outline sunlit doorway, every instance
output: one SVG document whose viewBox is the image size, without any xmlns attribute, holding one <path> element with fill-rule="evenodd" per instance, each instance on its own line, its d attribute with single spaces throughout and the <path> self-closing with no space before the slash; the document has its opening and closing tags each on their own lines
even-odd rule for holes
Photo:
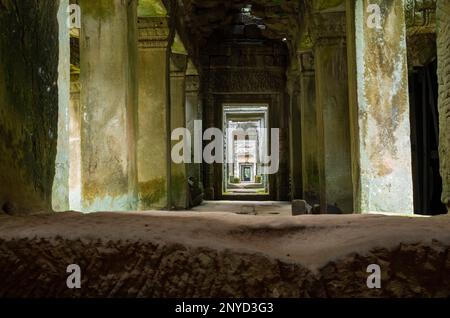
<svg viewBox="0 0 450 318">
<path fill-rule="evenodd" d="M 224 164 L 222 165 L 223 181 L 223 189 L 222 194 L 225 198 L 227 197 L 256 195 L 261 196 L 269 196 L 269 180 L 268 176 L 262 173 L 262 159 L 263 155 L 268 153 L 267 149 L 269 137 L 267 133 L 268 123 L 268 105 L 238 104 L 224 104 L 223 109 L 224 155 Z"/>
</svg>

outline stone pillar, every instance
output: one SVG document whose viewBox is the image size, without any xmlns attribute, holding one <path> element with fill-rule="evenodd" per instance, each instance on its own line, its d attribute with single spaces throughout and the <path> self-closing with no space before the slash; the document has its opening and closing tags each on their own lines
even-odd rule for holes
<svg viewBox="0 0 450 318">
<path fill-rule="evenodd" d="M 316 101 L 315 90 L 314 56 L 312 50 L 299 52 L 298 56 L 300 65 L 300 92 L 301 118 L 302 157 L 303 198 L 311 204 L 319 204 L 320 200 L 319 172 L 318 167 L 317 127 Z"/>
<path fill-rule="evenodd" d="M 69 162 L 69 205 L 71 210 L 80 211 L 82 210 L 81 203 L 81 149 L 80 122 L 81 118 L 80 113 L 80 97 L 81 87 L 79 79 L 80 75 L 79 73 L 71 73 L 70 86 L 69 125 L 69 151 L 70 155 Z"/>
<path fill-rule="evenodd" d="M 348 11 L 350 81 L 350 99 L 352 107 L 353 157 L 354 163 L 353 170 L 355 186 L 355 209 L 359 212 L 392 212 L 413 214 L 413 197 L 408 82 L 405 17 L 404 12 L 404 1 L 384 0 L 373 1 L 359 0 L 353 5 L 352 1 L 347 3 Z M 377 25 L 377 13 L 368 9 L 368 5 L 376 5 L 380 7 L 379 25 Z"/>
<path fill-rule="evenodd" d="M 169 85 L 169 37 L 170 33 L 167 17 L 147 17 L 138 19 L 139 40 L 138 61 L 139 93 L 138 118 L 137 161 L 137 169 L 139 209 L 144 210 L 153 208 L 160 209 L 168 207 L 168 178 L 170 169 L 169 142 L 170 138 L 169 131 L 169 107 L 168 103 Z"/>
<path fill-rule="evenodd" d="M 192 146 L 194 146 L 194 137 L 195 133 L 194 128 L 194 122 L 197 120 L 202 120 L 202 113 L 199 95 L 199 86 L 200 86 L 198 73 L 191 61 L 189 61 L 186 73 L 186 127 L 190 132 L 192 139 Z M 194 163 L 194 153 L 192 150 L 191 163 L 187 165 L 187 170 L 189 182 L 189 206 L 195 206 L 201 203 L 203 199 L 203 189 L 201 177 L 201 171 L 202 163 Z M 200 139 L 199 142 L 201 148 L 202 142 Z"/>
<path fill-rule="evenodd" d="M 186 80 L 187 55 L 183 54 L 177 54 L 171 53 L 170 74 L 170 105 L 171 131 L 177 128 L 182 128 L 186 127 L 186 97 L 185 93 L 186 85 L 185 78 Z M 188 195 L 187 168 L 185 163 L 176 164 L 171 159 L 171 178 L 172 208 L 179 209 L 186 209 L 188 206 Z M 172 141 L 172 147 L 179 142 L 177 141 Z"/>
<path fill-rule="evenodd" d="M 136 102 L 135 86 L 136 22 L 136 2 L 132 0 L 116 0 L 96 2 L 91 0 L 81 0 L 80 4 L 83 15 L 80 40 L 81 98 L 81 148 L 82 206 L 85 211 L 135 210 L 134 184 L 135 172 L 134 147 L 134 121 Z"/>
<path fill-rule="evenodd" d="M 320 197 L 321 211 L 351 213 L 353 209 L 353 194 L 351 174 L 350 136 L 347 79 L 347 57 L 345 37 L 345 12 L 331 12 L 329 13 L 317 13 L 314 17 L 315 22 L 314 47 L 316 94 L 318 141 Z"/>
<path fill-rule="evenodd" d="M 438 103 L 439 111 L 440 137 L 440 164 L 441 174 L 443 181 L 443 185 L 442 202 L 447 205 L 450 212 L 450 114 L 450 52 L 449 48 L 450 44 L 450 2 L 445 0 L 437 0 L 437 36 L 438 70 L 439 92 L 439 99 Z"/>
<path fill-rule="evenodd" d="M 209 81 L 210 76 L 213 72 L 209 70 L 205 71 L 209 73 L 206 77 L 205 75 L 206 80 L 201 83 L 208 88 L 207 89 L 203 98 L 204 111 L 203 114 L 204 123 L 203 128 L 204 131 L 209 128 L 215 128 L 214 119 L 215 99 Z M 205 198 L 208 200 L 217 200 L 221 195 L 217 189 L 215 189 L 214 184 L 215 180 L 214 176 L 215 172 L 215 164 L 208 164 L 204 163 L 203 166 L 203 180 L 205 188 Z M 210 141 L 203 141 L 203 149 L 208 145 Z"/>
<path fill-rule="evenodd" d="M 57 150 L 61 149 L 57 144 L 58 126 L 67 119 L 67 112 L 69 100 L 69 39 L 66 16 L 67 2 L 53 1 L 2 1 L 0 6 L 0 90 L 0 215 L 4 212 L 17 215 L 42 212 L 47 213 L 51 211 L 52 206 L 64 209 L 67 205 L 67 152 L 56 159 L 56 168 L 61 174 L 55 176 L 55 160 Z M 61 198 L 60 205 L 55 206 L 52 196 L 52 186 L 55 180 L 60 181 L 61 188 L 57 195 Z M 58 116 L 58 105 L 61 110 L 65 110 L 63 121 Z M 62 149 L 67 149 L 68 139 L 64 139 Z"/>
<path fill-rule="evenodd" d="M 70 121 L 70 105 L 69 101 L 71 93 L 71 89 L 70 58 L 71 54 L 70 49 L 70 30 L 67 26 L 67 21 L 68 17 L 67 8 L 69 4 L 69 0 L 60 0 L 57 14 L 59 30 L 58 34 L 59 46 L 58 76 L 57 80 L 58 96 L 58 113 L 57 150 L 55 165 L 55 174 L 53 179 L 51 205 L 53 210 L 58 212 L 70 210 L 70 172 L 71 158 L 70 135 L 69 129 Z M 39 71 L 42 72 L 41 66 Z"/>
<path fill-rule="evenodd" d="M 287 89 L 289 97 L 290 119 L 289 125 L 290 141 L 290 170 L 291 192 L 291 200 L 303 199 L 302 180 L 302 146 L 301 123 L 302 113 L 301 115 L 300 91 L 299 74 L 298 65 L 288 73 Z"/>
</svg>

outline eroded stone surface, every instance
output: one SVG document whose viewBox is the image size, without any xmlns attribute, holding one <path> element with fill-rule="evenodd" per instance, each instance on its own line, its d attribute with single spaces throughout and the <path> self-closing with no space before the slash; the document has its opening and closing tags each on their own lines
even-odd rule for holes
<svg viewBox="0 0 450 318">
<path fill-rule="evenodd" d="M 167 152 L 169 142 L 168 129 L 168 120 L 169 112 L 167 103 L 169 87 L 168 79 L 169 73 L 167 66 L 168 61 L 169 29 L 167 18 L 161 17 L 157 18 L 139 18 L 138 23 L 139 40 L 138 63 L 138 101 L 137 120 L 138 124 L 137 141 L 137 169 L 139 209 L 160 208 L 166 208 L 168 204 L 168 183 L 167 183 L 169 159 Z"/>
<path fill-rule="evenodd" d="M 82 27 L 83 32 L 80 41 L 80 82 L 82 86 L 81 93 L 81 141 L 82 209 L 88 211 L 99 211 L 107 209 L 126 210 L 135 208 L 136 203 L 134 192 L 136 175 L 135 158 L 135 118 L 136 100 L 135 89 L 136 55 L 137 45 L 131 45 L 136 39 L 136 4 L 133 0 L 123 1 L 118 0 L 95 3 L 89 0 L 84 0 L 79 3 L 83 12 Z"/>
<path fill-rule="evenodd" d="M 438 21 L 437 34 L 438 66 L 439 96 L 439 111 L 440 133 L 440 162 L 441 174 L 443 181 L 443 186 L 442 201 L 447 204 L 447 205 L 450 210 L 450 93 L 450 52 L 449 48 L 450 38 L 450 21 L 448 17 L 450 16 L 450 2 L 443 0 L 437 1 L 437 17 Z"/>
<path fill-rule="evenodd" d="M 413 218 L 360 215 L 336 216 L 265 217 L 190 213 L 181 214 L 159 213 L 130 214 L 108 213 L 86 215 L 69 213 L 54 215 L 22 218 L 0 217 L 0 297 L 321 297 L 450 297 L 450 218 L 446 216 L 431 218 Z M 70 291 L 66 286 L 66 266 L 77 263 L 82 269 L 82 289 Z M 378 264 L 381 268 L 382 289 L 368 289 L 366 283 L 368 275 L 366 269 L 369 264 Z"/>
<path fill-rule="evenodd" d="M 59 1 L 53 0 L 36 1 L 2 0 L 0 4 L 0 27 L 2 31 L 0 35 L 0 165 L 0 209 L 4 205 L 16 208 L 8 209 L 10 214 L 21 213 L 25 208 L 29 213 L 50 209 L 51 203 L 53 178 L 55 173 L 55 164 L 57 137 L 58 107 L 58 64 L 59 50 L 57 13 Z"/>
<path fill-rule="evenodd" d="M 357 114 L 358 135 L 352 137 L 358 140 L 358 152 L 356 156 L 359 167 L 359 192 L 356 210 L 363 212 L 389 212 L 396 211 L 406 213 L 413 213 L 413 196 L 411 154 L 410 127 L 406 41 L 406 31 L 403 1 L 384 0 L 380 2 L 382 21 L 379 30 L 376 26 L 372 27 L 367 24 L 369 13 L 365 12 L 369 1 L 357 1 L 356 6 L 356 16 L 355 20 L 356 32 L 356 56 L 357 90 L 358 107 Z"/>
</svg>

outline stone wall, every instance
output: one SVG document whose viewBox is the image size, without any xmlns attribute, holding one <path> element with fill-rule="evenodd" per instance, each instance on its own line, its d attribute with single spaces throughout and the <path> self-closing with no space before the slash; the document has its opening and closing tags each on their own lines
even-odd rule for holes
<svg viewBox="0 0 450 318">
<path fill-rule="evenodd" d="M 450 33 L 450 2 L 443 0 L 439 0 L 437 3 L 437 39 L 438 61 L 439 100 L 440 143 L 440 156 L 441 174 L 443 181 L 443 189 L 442 200 L 450 209 L 450 92 Z"/>
<path fill-rule="evenodd" d="M 0 207 L 8 213 L 35 212 L 51 207 L 52 186 L 55 170 L 58 112 L 58 55 L 59 50 L 57 13 L 59 1 L 55 0 L 29 1 L 15 0 L 0 0 L 0 7 L 0 86 Z"/>
</svg>

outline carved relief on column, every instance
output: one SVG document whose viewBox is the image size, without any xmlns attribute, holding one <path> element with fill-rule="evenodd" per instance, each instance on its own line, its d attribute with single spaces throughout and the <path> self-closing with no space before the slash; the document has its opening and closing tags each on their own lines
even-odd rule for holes
<svg viewBox="0 0 450 318">
<path fill-rule="evenodd" d="M 168 65 L 169 61 L 168 57 L 170 30 L 167 17 L 138 17 L 138 82 L 139 88 L 138 115 L 137 161 L 139 204 L 139 210 L 168 208 L 170 197 L 169 191 L 170 173 L 170 137 L 169 133 L 170 127 L 170 122 L 168 96 L 169 87 L 168 82 Z"/>
<path fill-rule="evenodd" d="M 316 105 L 317 135 L 317 147 L 318 177 L 316 183 L 320 184 L 320 200 L 321 212 L 336 210 L 347 213 L 352 211 L 353 201 L 353 194 L 351 173 L 350 134 L 348 98 L 348 89 L 346 35 L 346 17 L 345 12 L 322 12 L 314 14 L 313 19 L 312 41 L 314 46 L 315 80 L 315 94 L 314 101 Z"/>
<path fill-rule="evenodd" d="M 438 65 L 439 98 L 438 102 L 439 114 L 440 138 L 439 144 L 440 154 L 440 169 L 443 182 L 442 202 L 447 205 L 450 212 L 450 114 L 450 97 L 449 93 L 450 89 L 450 52 L 448 48 L 450 44 L 450 2 L 447 0 L 438 0 L 437 9 L 437 43 Z"/>
<path fill-rule="evenodd" d="M 170 31 L 168 23 L 168 19 L 164 17 L 139 17 L 138 20 L 138 45 L 139 49 L 143 49 L 162 48 L 166 49 L 168 46 Z"/>
<path fill-rule="evenodd" d="M 196 138 L 195 121 L 201 120 L 201 104 L 199 96 L 200 80 L 197 70 L 190 59 L 186 72 L 185 86 L 186 96 L 186 128 L 191 132 L 191 138 Z M 195 154 L 193 150 L 191 154 L 191 163 L 187 165 L 187 172 L 189 183 L 189 207 L 191 207 L 199 205 L 203 199 L 203 187 L 201 175 L 201 169 L 202 165 L 198 163 L 195 163 Z M 200 140 L 196 139 L 193 139 L 194 150 L 196 144 L 201 146 L 202 141 L 200 136 Z"/>
<path fill-rule="evenodd" d="M 190 107 L 189 111 L 189 115 L 193 117 L 192 121 L 193 120 L 202 120 L 202 113 L 200 97 L 200 77 L 193 63 L 189 60 L 186 72 L 185 83 L 186 100 L 193 104 L 188 106 Z M 189 117 L 187 121 L 189 125 Z"/>
<path fill-rule="evenodd" d="M 436 33 L 436 0 L 405 0 L 405 16 L 407 32 L 408 36 L 417 34 Z"/>
<path fill-rule="evenodd" d="M 423 66 L 429 63 L 436 58 L 436 0 L 405 0 L 405 16 L 407 36 L 407 40 L 408 68 L 412 70 L 415 66 Z"/>
<path fill-rule="evenodd" d="M 318 168 L 317 127 L 316 101 L 315 94 L 315 80 L 314 55 L 312 50 L 304 50 L 297 53 L 300 67 L 300 89 L 301 93 L 300 97 L 301 111 L 302 116 L 301 121 L 302 155 L 302 171 L 303 193 L 303 198 L 312 205 L 319 204 L 319 199 L 320 189 L 318 177 L 319 173 Z"/>
<path fill-rule="evenodd" d="M 298 52 L 298 57 L 300 68 L 300 72 L 303 74 L 314 74 L 314 55 L 311 49 L 307 51 L 304 51 Z"/>
<path fill-rule="evenodd" d="M 345 12 L 329 12 L 325 13 L 317 13 L 313 15 L 311 31 L 311 39 L 314 46 L 326 46 L 341 45 L 345 45 L 346 41 L 346 17 Z"/>
<path fill-rule="evenodd" d="M 300 82 L 300 68 L 298 64 L 298 59 L 295 57 L 291 59 L 291 66 L 287 73 L 287 78 L 286 89 L 289 96 L 289 108 L 290 116 L 289 114 L 290 121 L 289 125 L 290 149 L 289 153 L 290 157 L 290 191 L 292 200 L 302 199 L 303 194 L 302 187 L 302 155 L 301 132 L 301 125 Z"/>
<path fill-rule="evenodd" d="M 176 54 L 172 53 L 170 60 L 170 112 L 171 132 L 178 128 L 186 127 L 186 108 L 185 81 L 187 65 L 187 55 L 181 54 Z M 177 164 L 172 161 L 171 164 L 171 183 L 170 190 L 172 193 L 171 200 L 172 208 L 179 209 L 187 209 L 189 201 L 188 194 L 187 166 L 183 163 Z M 179 142 L 175 141 L 172 141 L 172 149 Z"/>
</svg>

